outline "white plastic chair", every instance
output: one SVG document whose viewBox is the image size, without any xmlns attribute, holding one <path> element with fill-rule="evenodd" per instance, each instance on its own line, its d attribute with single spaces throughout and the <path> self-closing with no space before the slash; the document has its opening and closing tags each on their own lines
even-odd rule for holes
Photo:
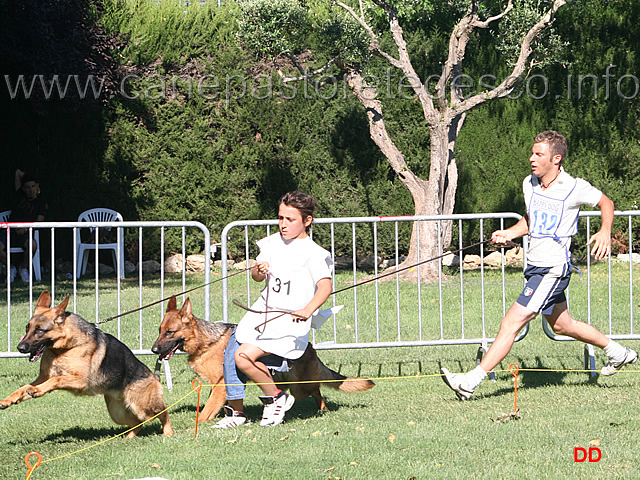
<svg viewBox="0 0 640 480">
<path fill-rule="evenodd" d="M 36 242 L 36 251 L 32 258 L 33 273 L 36 281 L 41 281 L 40 249 L 39 232 L 37 229 L 33 231 L 33 241 Z M 0 222 L 8 222 L 12 211 L 8 210 L 0 213 Z M 25 253 L 25 250 L 21 247 L 15 246 L 11 246 L 10 253 Z M 6 239 L 6 231 L 0 231 L 0 235 L 5 235 Z"/>
<path fill-rule="evenodd" d="M 80 222 L 84 221 L 91 222 L 112 222 L 123 221 L 122 215 L 116 211 L 106 208 L 96 208 L 85 211 L 79 215 L 78 220 Z M 96 250 L 96 245 L 95 241 L 83 243 L 81 239 L 81 228 L 76 228 L 77 265 L 76 278 L 78 278 L 86 272 L 87 267 L 89 250 Z M 120 264 L 120 278 L 125 278 L 124 259 L 124 240 L 121 234 L 120 239 L 120 244 L 116 243 L 97 243 L 98 250 L 112 250 L 114 269 L 117 270 L 117 256 L 119 250 Z M 90 232 L 94 232 L 95 228 L 89 228 Z"/>
</svg>

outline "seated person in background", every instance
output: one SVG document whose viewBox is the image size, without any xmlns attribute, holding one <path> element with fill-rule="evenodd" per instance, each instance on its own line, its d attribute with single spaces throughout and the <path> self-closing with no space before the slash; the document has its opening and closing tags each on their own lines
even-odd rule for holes
<svg viewBox="0 0 640 480">
<path fill-rule="evenodd" d="M 9 222 L 40 222 L 44 221 L 48 208 L 48 204 L 40 194 L 40 185 L 35 176 L 27 174 L 18 169 L 15 175 L 15 182 L 16 194 L 11 208 L 12 212 L 9 218 Z M 26 253 L 29 249 L 29 231 L 25 228 L 10 228 L 10 247 L 22 247 Z M 7 258 L 6 246 L 7 240 L 7 233 L 3 230 L 0 234 L 0 262 L 6 266 Z M 20 264 L 20 276 L 24 282 L 29 282 L 29 259 L 28 255 L 24 255 Z M 10 281 L 14 282 L 17 272 L 16 265 L 11 265 L 10 272 Z M 34 238 L 32 254 L 36 252 L 37 246 Z"/>
</svg>

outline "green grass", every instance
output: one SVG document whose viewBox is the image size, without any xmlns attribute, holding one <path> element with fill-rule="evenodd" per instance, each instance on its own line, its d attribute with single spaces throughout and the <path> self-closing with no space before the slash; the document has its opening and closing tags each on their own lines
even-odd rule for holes
<svg viewBox="0 0 640 480">
<path fill-rule="evenodd" d="M 56 392 L 0 411 L 0 478 L 26 478 L 25 456 L 30 451 L 40 451 L 44 462 L 30 478 L 100 479 L 158 477 L 172 479 L 217 478 L 419 479 L 440 478 L 635 478 L 640 451 L 635 436 L 640 427 L 640 406 L 636 400 L 640 377 L 635 366 L 609 379 L 592 381 L 582 369 L 583 346 L 576 342 L 554 342 L 546 337 L 536 319 L 527 337 L 516 345 L 497 370 L 496 381 L 485 380 L 471 401 L 459 403 L 437 375 L 441 365 L 457 372 L 473 368 L 477 345 L 351 350 L 322 350 L 319 355 L 328 366 L 346 375 L 372 377 L 377 385 L 371 391 L 349 394 L 323 388 L 330 411 L 318 414 L 311 398 L 295 403 L 284 425 L 263 429 L 255 423 L 238 429 L 219 431 L 201 423 L 195 439 L 196 394 L 191 387 L 193 376 L 183 355 L 171 359 L 174 390 L 165 393 L 175 437 L 163 438 L 157 421 L 145 426 L 139 439 L 115 437 L 125 429 L 111 422 L 101 397 L 75 397 L 65 392 Z M 0 364 L 0 398 L 37 377 L 37 366 L 22 359 L 1 359 Z M 514 380 L 508 369 L 511 362 L 519 364 L 518 404 L 523 418 L 502 423 L 491 421 L 514 409 Z M 599 463 L 573 463 L 574 447 L 588 448 L 597 443 L 603 455 Z M 249 384 L 246 411 L 252 419 L 260 419 L 259 388 Z M 478 296 L 474 275 L 468 274 L 470 320 L 473 324 Z M 403 316 L 413 316 L 408 296 L 417 290 L 414 284 L 401 285 Z M 487 317 L 489 335 L 495 334 L 502 307 L 486 306 L 493 310 Z M 586 280 L 572 280 L 572 301 L 580 311 L 579 291 Z M 519 290 L 522 276 L 515 271 L 506 278 L 509 289 Z M 625 268 L 615 266 L 613 288 L 625 282 Z M 382 319 L 395 318 L 395 307 L 385 300 Z M 81 293 L 89 311 L 95 300 L 89 287 Z M 628 300 L 619 292 L 613 305 L 626 302 L 619 315 L 628 315 Z M 244 283 L 234 281 L 231 294 L 241 296 Z M 362 335 L 368 335 L 367 314 L 361 313 Z M 453 294 L 446 318 L 457 316 Z M 159 311 L 155 308 L 143 321 L 159 321 Z M 493 300 L 501 287 L 489 286 L 486 294 Z M 442 287 L 447 291 L 459 289 L 456 279 Z M 597 350 L 598 368 L 604 363 L 604 355 Z M 631 348 L 640 348 L 639 341 L 625 341 Z M 151 367 L 155 358 L 140 357 Z M 137 303 L 137 291 L 131 291 L 134 298 L 126 302 Z M 366 303 L 366 292 L 362 288 L 360 301 Z M 212 304 L 212 316 L 220 308 Z M 428 287 L 424 298 L 434 294 Z M 346 314 L 341 328 L 350 321 Z M 490 274 L 488 286 L 496 281 Z M 148 328 L 152 337 L 157 329 Z"/>
</svg>

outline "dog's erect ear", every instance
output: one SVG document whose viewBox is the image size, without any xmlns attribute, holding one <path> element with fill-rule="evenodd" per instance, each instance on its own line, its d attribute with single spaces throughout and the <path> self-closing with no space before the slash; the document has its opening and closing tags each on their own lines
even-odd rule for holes
<svg viewBox="0 0 640 480">
<path fill-rule="evenodd" d="M 177 309 L 176 297 L 174 296 L 172 296 L 169 300 L 167 304 L 167 308 L 166 311 L 169 312 L 170 310 L 174 310 Z"/>
<path fill-rule="evenodd" d="M 69 299 L 69 295 L 67 294 L 66 298 L 54 309 L 56 314 L 56 320 L 55 318 L 56 323 L 60 323 L 64 322 L 65 316 L 65 311 L 68 304 Z"/>
<path fill-rule="evenodd" d="M 50 294 L 48 290 L 44 290 L 39 297 L 37 302 L 36 307 L 37 308 L 49 309 L 51 305 L 51 298 Z"/>
<path fill-rule="evenodd" d="M 180 314 L 183 319 L 187 319 L 191 317 L 192 311 L 192 307 L 191 302 L 189 297 L 187 297 L 180 311 Z"/>
</svg>

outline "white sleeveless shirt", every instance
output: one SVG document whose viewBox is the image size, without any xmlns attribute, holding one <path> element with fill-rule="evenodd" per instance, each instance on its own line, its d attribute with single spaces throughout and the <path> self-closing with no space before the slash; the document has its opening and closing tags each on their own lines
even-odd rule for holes
<svg viewBox="0 0 640 480">
<path fill-rule="evenodd" d="M 253 304 L 252 309 L 262 312 L 270 310 L 296 311 L 303 308 L 311 301 L 317 289 L 316 285 L 322 278 L 331 278 L 333 263 L 330 253 L 318 245 L 309 237 L 291 240 L 284 240 L 279 232 L 256 242 L 261 250 L 256 259 L 259 262 L 265 261 L 269 263 L 269 273 L 259 299 Z M 248 312 L 239 323 L 236 332 L 236 338 L 239 343 L 249 343 L 257 346 L 264 351 L 291 359 L 299 358 L 304 352 L 308 343 L 311 320 L 294 322 L 291 316 L 278 313 L 256 313 Z M 275 318 L 261 326 L 267 318 Z"/>
</svg>

